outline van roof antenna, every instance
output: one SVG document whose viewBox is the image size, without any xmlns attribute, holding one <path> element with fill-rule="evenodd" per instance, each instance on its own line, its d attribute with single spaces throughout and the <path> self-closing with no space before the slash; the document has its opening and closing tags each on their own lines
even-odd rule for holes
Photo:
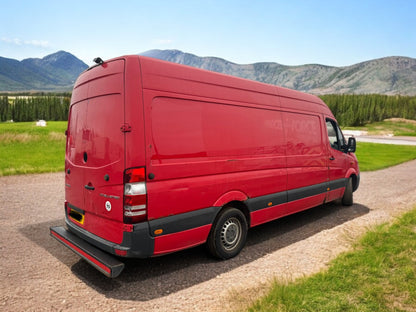
<svg viewBox="0 0 416 312">
<path fill-rule="evenodd" d="M 101 65 L 105 62 L 99 57 L 95 57 L 97 58 L 93 58 L 95 59 L 93 60 L 96 64 Z"/>
</svg>

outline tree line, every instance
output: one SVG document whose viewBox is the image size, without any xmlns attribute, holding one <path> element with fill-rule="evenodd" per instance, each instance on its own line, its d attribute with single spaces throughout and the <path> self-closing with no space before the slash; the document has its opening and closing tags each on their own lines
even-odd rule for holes
<svg viewBox="0 0 416 312">
<path fill-rule="evenodd" d="M 416 120 L 416 97 L 406 96 L 393 96 L 373 94 L 363 95 L 332 94 L 319 96 L 329 107 L 341 126 L 362 126 L 369 123 L 395 117 Z M 43 95 L 44 94 L 26 96 L 20 95 L 16 96 L 0 95 L 0 121 L 12 120 L 17 122 L 22 121 L 33 121 L 42 119 L 49 121 L 67 120 L 71 94 L 65 93 L 66 94 Z"/>
<path fill-rule="evenodd" d="M 395 95 L 397 96 L 380 95 L 378 94 L 356 95 L 340 94 L 342 95 L 322 95 L 320 97 L 330 108 L 340 125 L 344 127 L 351 126 L 363 126 L 366 124 L 374 122 L 382 121 L 389 118 L 402 118 L 416 120 L 416 97 Z"/>
<path fill-rule="evenodd" d="M 60 121 L 67 120 L 70 101 L 70 95 L 59 95 L 37 96 L 24 96 L 20 95 L 18 96 L 0 96 L 0 121 L 5 121 L 12 120 L 17 122 L 41 120 L 54 121 Z"/>
</svg>

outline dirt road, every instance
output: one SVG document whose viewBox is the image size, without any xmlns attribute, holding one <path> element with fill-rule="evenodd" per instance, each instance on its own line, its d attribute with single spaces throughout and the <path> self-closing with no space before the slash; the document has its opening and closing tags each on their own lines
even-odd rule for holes
<svg viewBox="0 0 416 312">
<path fill-rule="evenodd" d="M 63 224 L 64 177 L 63 173 L 4 177 L 0 178 L 0 277 L 2 289 L 0 295 L 0 310 L 5 311 L 202 311 L 218 311 L 231 310 L 238 306 L 240 299 L 258 295 L 273 278 L 288 280 L 324 269 L 328 262 L 341 252 L 350 248 L 350 243 L 367 229 L 376 224 L 391 220 L 397 215 L 412 208 L 416 203 L 416 160 L 385 170 L 362 174 L 360 189 L 354 194 L 356 203 L 351 207 L 344 207 L 338 204 L 330 204 L 312 209 L 250 230 L 247 245 L 239 256 L 228 261 L 217 261 L 209 257 L 202 246 L 196 248 L 162 257 L 145 260 L 128 260 L 126 269 L 119 278 L 112 280 L 105 277 L 49 236 L 49 226 Z"/>
</svg>

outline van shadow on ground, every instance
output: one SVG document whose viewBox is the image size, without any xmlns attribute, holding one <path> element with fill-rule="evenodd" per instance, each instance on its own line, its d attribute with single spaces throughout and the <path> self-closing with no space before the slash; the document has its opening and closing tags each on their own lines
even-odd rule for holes
<svg viewBox="0 0 416 312">
<path fill-rule="evenodd" d="M 203 246 L 151 259 L 125 259 L 126 268 L 117 279 L 109 279 L 88 264 L 73 253 L 49 236 L 49 227 L 58 223 L 49 222 L 30 226 L 20 230 L 24 235 L 42 247 L 62 262 L 71 267 L 74 274 L 86 284 L 107 297 L 122 300 L 146 301 L 171 294 L 217 277 L 217 276 L 260 258 L 268 254 L 309 237 L 324 230 L 332 228 L 368 213 L 370 209 L 358 203 L 350 207 L 345 207 L 339 204 L 331 203 L 289 216 L 254 228 L 249 230 L 247 244 L 239 256 L 226 261 L 219 261 L 210 257 Z"/>
</svg>

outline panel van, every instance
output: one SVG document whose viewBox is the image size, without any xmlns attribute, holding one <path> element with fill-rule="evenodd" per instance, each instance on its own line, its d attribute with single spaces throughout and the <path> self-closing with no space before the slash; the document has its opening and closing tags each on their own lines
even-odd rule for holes
<svg viewBox="0 0 416 312">
<path fill-rule="evenodd" d="M 75 83 L 71 99 L 66 143 L 65 172 L 65 213 L 66 227 L 52 227 L 49 234 L 108 276 L 115 277 L 125 268 L 121 257 L 145 258 L 161 255 L 204 244 L 212 255 L 222 260 L 236 256 L 245 245 L 248 229 L 266 222 L 338 199 L 345 205 L 353 205 L 353 192 L 359 187 L 360 173 L 355 153 L 356 143 L 354 138 L 345 139 L 333 115 L 326 104 L 315 96 L 275 86 L 141 56 L 133 55 L 103 61 L 99 58 L 96 65 L 83 72 Z"/>
</svg>

